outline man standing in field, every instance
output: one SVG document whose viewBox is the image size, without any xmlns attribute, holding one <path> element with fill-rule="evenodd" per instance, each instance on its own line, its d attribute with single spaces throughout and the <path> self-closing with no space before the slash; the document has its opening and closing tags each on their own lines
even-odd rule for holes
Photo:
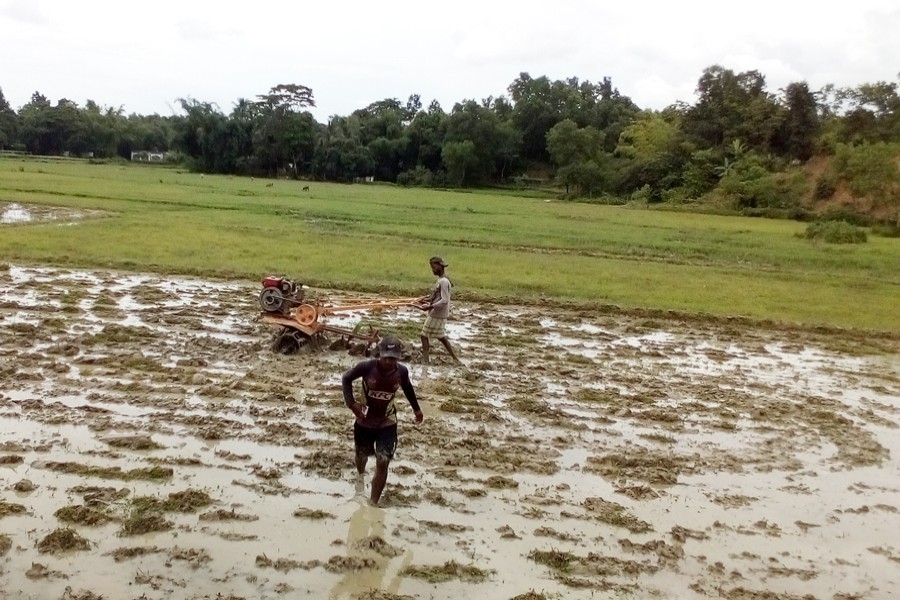
<svg viewBox="0 0 900 600">
<path fill-rule="evenodd" d="M 449 266 L 440 256 L 435 256 L 430 259 L 431 269 L 437 280 L 429 296 L 422 298 L 425 302 L 420 308 L 428 313 L 421 333 L 422 351 L 422 362 L 427 364 L 430 360 L 430 338 L 437 338 L 444 346 L 450 355 L 458 364 L 460 361 L 446 336 L 445 325 L 450 314 L 451 304 L 451 292 L 452 284 L 445 274 L 445 269 Z"/>
<path fill-rule="evenodd" d="M 413 409 L 417 425 L 425 419 L 419 406 L 406 366 L 399 363 L 401 352 L 400 339 L 388 335 L 378 343 L 379 358 L 360 362 L 342 375 L 342 386 L 345 403 L 356 416 L 354 427 L 355 461 L 359 475 L 364 474 L 368 457 L 374 455 L 376 459 L 375 473 L 371 485 L 370 501 L 373 506 L 378 504 L 386 482 L 389 464 L 397 447 L 397 410 L 393 399 L 399 387 Z M 362 403 L 354 398 L 353 384 L 356 379 L 362 379 Z"/>
</svg>

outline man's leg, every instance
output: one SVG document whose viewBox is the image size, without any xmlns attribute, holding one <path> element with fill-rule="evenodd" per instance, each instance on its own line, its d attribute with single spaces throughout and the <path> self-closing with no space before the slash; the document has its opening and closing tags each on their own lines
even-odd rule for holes
<svg viewBox="0 0 900 600">
<path fill-rule="evenodd" d="M 375 439 L 374 434 L 371 430 L 361 427 L 358 423 L 354 423 L 355 465 L 359 474 L 364 474 L 367 462 L 369 456 L 373 455 L 375 451 Z"/>
<path fill-rule="evenodd" d="M 429 353 L 430 349 L 429 338 L 425 335 L 421 335 L 422 351 L 422 355 L 421 359 L 423 363 L 428 364 L 429 362 Z"/>
<path fill-rule="evenodd" d="M 370 501 L 371 505 L 378 505 L 381 496 L 386 483 L 390 458 L 382 455 L 376 455 L 376 464 L 375 473 L 372 479 Z"/>
<path fill-rule="evenodd" d="M 368 458 L 367 454 L 360 452 L 358 449 L 355 456 L 355 462 L 357 470 L 360 475 L 364 474 Z"/>
<path fill-rule="evenodd" d="M 450 355 L 454 360 L 455 362 L 460 363 L 460 359 L 457 356 L 454 350 L 449 341 L 447 337 L 443 337 L 438 339 L 444 346 L 447 350 Z"/>
<path fill-rule="evenodd" d="M 372 479 L 371 488 L 370 501 L 373 506 L 379 503 L 387 478 L 389 464 L 395 452 L 398 438 L 396 424 L 380 429 L 375 442 L 375 452 L 376 464 L 375 473 Z"/>
</svg>

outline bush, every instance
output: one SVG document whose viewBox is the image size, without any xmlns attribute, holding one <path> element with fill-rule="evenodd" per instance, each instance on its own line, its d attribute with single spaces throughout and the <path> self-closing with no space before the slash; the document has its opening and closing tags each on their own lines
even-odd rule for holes
<svg viewBox="0 0 900 600">
<path fill-rule="evenodd" d="M 838 176 L 845 180 L 853 194 L 859 197 L 868 197 L 880 203 L 888 201 L 893 190 L 900 186 L 900 168 L 897 164 L 897 159 L 900 154 L 900 144 L 875 143 L 877 144 L 863 144 L 856 146 L 843 145 L 838 146 L 833 166 Z"/>
<path fill-rule="evenodd" d="M 900 238 L 900 224 L 892 223 L 880 223 L 872 226 L 872 233 L 881 237 L 894 238 Z"/>
<path fill-rule="evenodd" d="M 830 198 L 835 194 L 837 186 L 836 178 L 831 174 L 824 174 L 817 180 L 814 191 L 814 197 L 819 200 L 824 200 Z"/>
<path fill-rule="evenodd" d="M 802 172 L 778 173 L 771 172 L 766 168 L 767 159 L 751 153 L 735 163 L 731 167 L 721 179 L 719 189 L 734 208 L 742 210 L 753 209 L 781 209 L 786 211 L 799 204 L 805 186 Z"/>
<path fill-rule="evenodd" d="M 817 221 L 809 225 L 802 236 L 806 239 L 817 241 L 822 241 L 826 243 L 838 244 L 867 243 L 867 235 L 865 231 L 852 225 L 844 221 Z"/>
<path fill-rule="evenodd" d="M 406 186 L 431 187 L 444 183 L 440 178 L 436 178 L 434 173 L 429 169 L 420 165 L 403 173 L 398 174 L 396 181 L 397 185 Z"/>
<path fill-rule="evenodd" d="M 859 227 L 867 226 L 871 225 L 871 218 L 866 215 L 858 213 L 847 207 L 836 207 L 828 210 L 820 215 L 819 220 L 826 221 L 843 221 L 852 225 Z"/>
</svg>

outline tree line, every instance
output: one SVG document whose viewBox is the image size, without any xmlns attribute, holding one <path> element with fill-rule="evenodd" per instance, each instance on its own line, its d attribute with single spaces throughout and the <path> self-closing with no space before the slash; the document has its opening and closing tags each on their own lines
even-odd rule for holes
<svg viewBox="0 0 900 600">
<path fill-rule="evenodd" d="M 745 209 L 782 205 L 796 183 L 784 174 L 818 154 L 834 155 L 836 165 L 816 185 L 816 194 L 828 195 L 849 172 L 884 203 L 900 202 L 900 179 L 895 158 L 900 152 L 900 97 L 897 83 L 875 82 L 844 89 L 829 85 L 814 91 L 804 82 L 794 82 L 774 92 L 767 89 L 765 78 L 759 71 L 738 72 L 716 65 L 705 68 L 697 83 L 695 103 L 677 103 L 661 110 L 643 110 L 605 78 L 596 83 L 576 78 L 557 80 L 522 73 L 509 85 L 507 95 L 457 102 L 448 113 L 435 101 L 424 108 L 419 95 L 379 100 L 346 116 L 334 116 L 320 124 L 307 109 L 316 106 L 311 88 L 297 84 L 278 85 L 253 99 L 238 99 L 227 114 L 214 104 L 190 98 L 177 100 L 183 114 L 169 116 L 124 114 L 121 108 L 102 107 L 89 99 L 83 107 L 66 98 L 53 103 L 36 91 L 29 102 L 15 111 L 0 93 L 0 148 L 40 154 L 90 154 L 96 158 L 128 157 L 135 150 L 164 151 L 199 172 L 290 177 L 349 182 L 364 176 L 405 185 L 439 186 L 532 185 L 545 182 L 564 187 L 570 196 L 644 199 L 649 202 L 690 200 L 713 194 Z"/>
</svg>

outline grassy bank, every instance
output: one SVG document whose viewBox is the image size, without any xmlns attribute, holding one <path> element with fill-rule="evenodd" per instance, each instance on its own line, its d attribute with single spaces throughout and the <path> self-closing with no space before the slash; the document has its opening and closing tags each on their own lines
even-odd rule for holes
<svg viewBox="0 0 900 600">
<path fill-rule="evenodd" d="M 451 264 L 450 273 L 460 297 L 506 297 L 599 303 L 893 331 L 900 331 L 900 240 L 871 236 L 866 244 L 836 246 L 810 243 L 794 236 L 806 227 L 796 222 L 651 211 L 475 193 L 459 193 L 376 186 L 323 184 L 292 182 L 196 175 L 174 169 L 0 158 L 0 202 L 16 202 L 105 211 L 105 216 L 82 220 L 72 226 L 54 222 L 0 225 L 0 261 L 45 262 L 53 264 L 257 278 L 269 272 L 284 273 L 314 285 L 405 293 L 420 292 L 431 283 L 427 257 L 441 253 Z"/>
</svg>

